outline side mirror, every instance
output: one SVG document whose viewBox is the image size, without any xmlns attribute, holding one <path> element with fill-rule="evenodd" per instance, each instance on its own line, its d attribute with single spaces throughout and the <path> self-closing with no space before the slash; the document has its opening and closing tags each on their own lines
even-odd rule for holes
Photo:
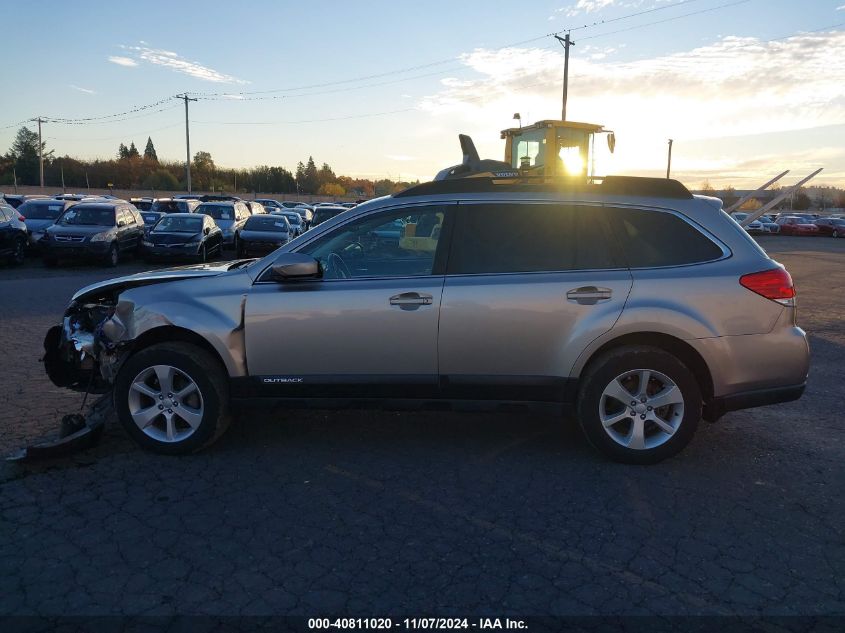
<svg viewBox="0 0 845 633">
<path fill-rule="evenodd" d="M 298 253 L 283 253 L 276 260 L 271 268 L 272 276 L 274 280 L 278 281 L 315 280 L 321 278 L 321 273 L 319 262 L 311 256 Z"/>
<path fill-rule="evenodd" d="M 614 153 L 616 144 L 615 132 L 610 132 L 607 137 L 608 148 L 611 153 Z"/>
<path fill-rule="evenodd" d="M 204 235 L 208 235 L 209 234 L 211 230 L 210 227 L 204 227 L 203 231 Z"/>
<path fill-rule="evenodd" d="M 117 225 L 120 229 L 121 228 L 126 226 L 126 222 L 123 220 L 119 220 Z"/>
</svg>

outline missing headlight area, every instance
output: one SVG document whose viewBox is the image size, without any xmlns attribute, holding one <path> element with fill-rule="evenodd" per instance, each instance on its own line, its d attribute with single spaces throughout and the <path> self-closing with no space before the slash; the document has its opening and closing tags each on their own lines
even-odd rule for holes
<svg viewBox="0 0 845 633">
<path fill-rule="evenodd" d="M 61 325 L 54 326 L 48 332 L 44 341 L 45 354 L 42 359 L 49 378 L 57 386 L 83 392 L 106 393 L 110 388 L 128 344 L 120 339 L 127 330 L 115 313 L 116 299 L 108 297 L 96 302 L 72 303 L 66 312 Z"/>
</svg>

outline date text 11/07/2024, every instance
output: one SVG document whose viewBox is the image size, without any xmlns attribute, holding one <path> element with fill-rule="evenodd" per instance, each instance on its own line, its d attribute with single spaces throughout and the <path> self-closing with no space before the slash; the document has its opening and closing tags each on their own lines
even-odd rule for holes
<svg viewBox="0 0 845 633">
<path fill-rule="evenodd" d="M 317 630 L 323 629 L 360 630 L 388 630 L 393 628 L 431 630 L 468 629 L 487 630 L 527 630 L 527 624 L 524 620 L 505 618 L 480 618 L 476 620 L 465 618 L 406 618 L 395 621 L 389 618 L 308 618 L 308 629 Z"/>
</svg>

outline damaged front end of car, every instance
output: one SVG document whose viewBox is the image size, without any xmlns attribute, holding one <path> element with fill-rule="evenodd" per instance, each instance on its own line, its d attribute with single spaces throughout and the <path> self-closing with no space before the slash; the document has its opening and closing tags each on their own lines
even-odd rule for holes
<svg viewBox="0 0 845 633">
<path fill-rule="evenodd" d="M 111 294 L 94 300 L 75 300 L 70 304 L 60 325 L 50 328 L 44 340 L 44 355 L 42 359 L 48 377 L 57 386 L 81 392 L 107 393 L 132 342 L 121 340 L 127 330 L 116 313 L 117 298 Z"/>
</svg>

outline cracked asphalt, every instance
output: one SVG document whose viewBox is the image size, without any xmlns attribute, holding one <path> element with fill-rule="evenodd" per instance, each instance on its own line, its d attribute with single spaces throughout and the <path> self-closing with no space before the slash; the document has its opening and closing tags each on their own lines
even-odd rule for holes
<svg viewBox="0 0 845 633">
<path fill-rule="evenodd" d="M 531 414 L 402 413 L 244 410 L 225 437 L 205 453 L 186 458 L 169 458 L 139 452 L 116 424 L 108 424 L 101 446 L 65 459 L 8 471 L 0 489 L 0 615 L 184 615 L 423 616 L 654 615 L 845 616 L 844 417 L 838 413 L 845 394 L 845 241 L 816 238 L 761 238 L 764 247 L 791 271 L 799 292 L 799 322 L 810 333 L 813 359 L 808 391 L 799 402 L 730 414 L 715 424 L 703 424 L 691 445 L 680 456 L 653 467 L 635 467 L 609 463 L 590 449 L 573 423 Z M 80 403 L 80 396 L 53 388 L 38 363 L 43 335 L 58 319 L 72 291 L 116 271 L 87 266 L 47 271 L 31 261 L 20 269 L 0 268 L 3 366 L 0 447 L 5 453 L 55 430 L 60 416 Z M 139 270 L 145 266 L 129 261 L 117 273 Z"/>
</svg>

